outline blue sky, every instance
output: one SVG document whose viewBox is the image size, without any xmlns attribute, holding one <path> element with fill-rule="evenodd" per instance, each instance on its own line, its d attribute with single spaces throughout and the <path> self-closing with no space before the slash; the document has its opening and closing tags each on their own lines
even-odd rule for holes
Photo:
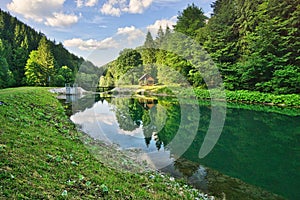
<svg viewBox="0 0 300 200">
<path fill-rule="evenodd" d="M 120 50 L 124 48 L 133 48 L 140 45 L 144 42 L 146 32 L 150 30 L 154 37 L 160 25 L 164 28 L 167 24 L 171 27 L 175 23 L 178 12 L 183 10 L 189 4 L 195 3 L 199 7 L 201 7 L 208 16 L 211 10 L 210 4 L 215 0 L 112 0 L 1 0 L 0 5 L 1 9 L 8 11 L 19 19 L 32 27 L 36 30 L 45 33 L 48 38 L 57 42 L 63 43 L 65 47 L 73 53 L 90 60 L 100 66 L 116 58 Z"/>
</svg>

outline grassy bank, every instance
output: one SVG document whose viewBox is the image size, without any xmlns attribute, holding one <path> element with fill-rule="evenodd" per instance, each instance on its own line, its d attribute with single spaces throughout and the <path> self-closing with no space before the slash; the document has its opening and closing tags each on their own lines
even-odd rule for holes
<svg viewBox="0 0 300 200">
<path fill-rule="evenodd" d="M 226 90 L 224 93 L 226 94 L 226 101 L 231 102 L 238 102 L 252 104 L 256 104 L 273 105 L 277 106 L 296 107 L 300 107 L 300 95 L 298 94 L 294 94 L 278 95 L 270 93 L 263 93 L 255 91 L 240 90 L 234 91 L 230 91 Z M 195 88 L 194 91 L 195 96 L 199 98 L 200 99 L 210 99 L 212 93 L 217 100 L 219 96 L 224 95 L 217 90 L 212 90 L 210 91 L 199 88 Z M 187 96 L 191 94 L 183 94 Z"/>
<path fill-rule="evenodd" d="M 0 90 L 0 117 L 1 121 L 0 136 L 0 198 L 9 199 L 96 199 L 100 198 L 107 199 L 194 199 L 199 196 L 198 191 L 191 188 L 182 181 L 178 182 L 154 172 L 140 173 L 123 172 L 109 167 L 104 164 L 93 156 L 82 142 L 80 138 L 84 135 L 78 132 L 65 114 L 62 106 L 53 95 L 48 92 L 45 88 L 16 88 Z M 98 151 L 107 152 L 108 148 L 104 146 L 99 146 Z M 117 157 L 122 155 L 115 152 Z"/>
<path fill-rule="evenodd" d="M 217 90 L 213 90 L 209 91 L 204 89 L 198 88 L 190 89 L 192 88 L 184 88 L 176 86 L 145 86 L 138 88 L 145 90 L 145 93 L 150 95 L 167 96 L 174 96 L 178 95 L 179 96 L 188 97 L 195 96 L 200 99 L 210 99 L 213 93 L 215 98 L 224 99 L 223 94 L 226 93 L 226 101 L 231 102 L 238 102 L 252 104 L 260 104 L 271 105 L 291 107 L 300 107 L 300 94 L 292 94 L 278 95 L 270 93 L 263 93 L 255 91 L 248 91 L 244 90 L 230 91 L 227 90 L 223 93 L 221 93 Z"/>
</svg>

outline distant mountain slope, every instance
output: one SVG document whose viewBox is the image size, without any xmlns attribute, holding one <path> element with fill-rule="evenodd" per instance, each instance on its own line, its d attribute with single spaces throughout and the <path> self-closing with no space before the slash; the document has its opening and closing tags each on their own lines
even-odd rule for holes
<svg viewBox="0 0 300 200">
<path fill-rule="evenodd" d="M 0 88 L 28 85 L 42 85 L 62 86 L 66 82 L 73 83 L 79 69 L 83 62 L 87 62 L 93 73 L 99 74 L 99 70 L 96 66 L 80 57 L 77 56 L 71 53 L 60 43 L 56 44 L 56 42 L 48 40 L 44 34 L 35 30 L 8 13 L 0 9 L 0 66 L 1 64 L 0 73 Z M 48 83 L 41 82 L 32 82 L 28 81 L 25 75 L 25 67 L 32 51 L 37 51 L 40 43 L 43 37 L 44 37 L 50 52 L 53 57 L 53 71 L 51 75 L 52 81 Z M 34 68 L 33 72 L 37 72 L 39 70 Z"/>
</svg>

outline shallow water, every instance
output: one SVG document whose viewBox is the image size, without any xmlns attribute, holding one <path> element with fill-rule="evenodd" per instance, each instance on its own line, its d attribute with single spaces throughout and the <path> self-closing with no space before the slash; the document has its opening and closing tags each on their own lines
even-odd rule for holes
<svg viewBox="0 0 300 200">
<path fill-rule="evenodd" d="M 80 125 L 82 129 L 92 137 L 106 142 L 118 144 L 123 149 L 139 149 L 144 159 L 154 166 L 177 177 L 185 177 L 193 184 L 205 191 L 212 190 L 207 182 L 207 167 L 230 177 L 237 178 L 247 184 L 259 187 L 272 193 L 280 195 L 288 199 L 299 199 L 300 175 L 299 165 L 300 151 L 300 117 L 263 111 L 260 106 L 232 106 L 226 110 L 226 120 L 220 137 L 211 152 L 203 158 L 199 159 L 199 152 L 211 121 L 211 112 L 212 108 L 208 102 L 200 102 L 196 105 L 189 102 L 179 102 L 175 99 L 165 98 L 129 98 L 125 97 L 113 98 L 100 98 L 96 95 L 96 98 L 82 98 L 73 103 L 74 114 L 70 117 L 73 122 Z M 177 136 L 180 140 L 180 144 L 171 146 Z M 282 113 L 288 113 L 286 109 L 282 109 Z M 179 149 L 185 149 L 182 153 Z"/>
</svg>

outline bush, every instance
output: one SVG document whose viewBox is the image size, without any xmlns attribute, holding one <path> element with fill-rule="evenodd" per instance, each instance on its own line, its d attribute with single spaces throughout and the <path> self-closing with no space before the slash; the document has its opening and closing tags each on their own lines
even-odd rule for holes
<svg viewBox="0 0 300 200">
<path fill-rule="evenodd" d="M 265 93 L 254 91 L 240 90 L 236 90 L 238 91 L 226 91 L 226 100 L 229 101 L 239 102 L 252 103 L 266 104 L 281 105 L 295 107 L 300 107 L 300 95 L 296 94 L 278 95 L 277 95 L 270 93 Z M 194 90 L 196 96 L 201 99 L 210 99 L 210 92 L 214 92 L 215 96 L 219 94 L 214 90 L 210 91 L 197 88 Z"/>
</svg>

